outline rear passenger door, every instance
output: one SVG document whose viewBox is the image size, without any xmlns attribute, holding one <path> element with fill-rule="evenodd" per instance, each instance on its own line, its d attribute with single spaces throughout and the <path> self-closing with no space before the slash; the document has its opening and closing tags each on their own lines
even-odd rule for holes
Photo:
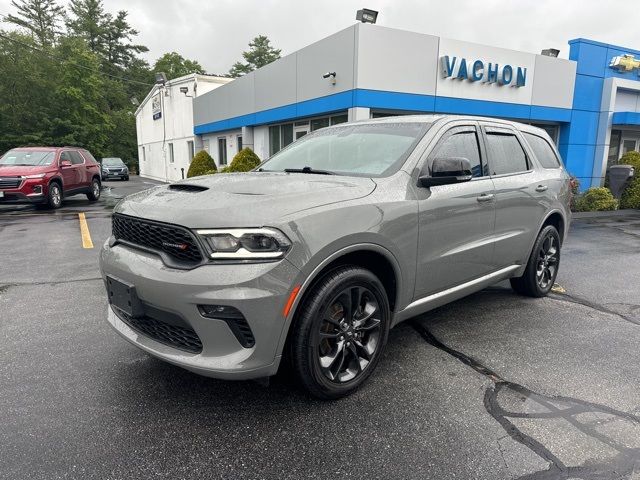
<svg viewBox="0 0 640 480">
<path fill-rule="evenodd" d="M 493 270 L 494 198 L 494 188 L 492 180 L 485 172 L 481 146 L 477 123 L 472 122 L 453 125 L 441 135 L 435 146 L 420 165 L 421 170 L 425 162 L 429 167 L 436 157 L 466 157 L 471 163 L 473 178 L 469 181 L 455 184 L 418 188 L 419 222 L 418 257 L 414 298 L 418 299 L 487 274 Z"/>
<path fill-rule="evenodd" d="M 536 191 L 539 185 L 539 179 L 532 160 L 527 153 L 520 133 L 508 125 L 482 122 L 483 137 L 487 153 L 489 173 L 495 187 L 496 214 L 495 227 L 495 254 L 494 261 L 497 267 L 504 267 L 515 264 L 521 264 L 527 261 L 532 243 L 546 209 L 541 201 L 540 193 Z"/>
<path fill-rule="evenodd" d="M 76 188 L 86 187 L 89 183 L 87 179 L 87 172 L 85 166 L 85 159 L 79 152 L 75 151 L 70 151 L 69 154 L 70 155 L 74 170 L 76 171 Z"/>
<path fill-rule="evenodd" d="M 63 189 L 67 192 L 72 190 L 78 188 L 78 167 L 74 164 L 69 150 L 65 150 L 61 152 L 59 160 L 60 170 L 63 182 Z M 68 165 L 63 165 L 63 162 L 68 162 Z"/>
</svg>

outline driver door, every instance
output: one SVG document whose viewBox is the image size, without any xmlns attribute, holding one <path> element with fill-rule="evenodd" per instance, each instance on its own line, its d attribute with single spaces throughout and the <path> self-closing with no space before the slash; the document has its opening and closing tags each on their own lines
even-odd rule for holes
<svg viewBox="0 0 640 480">
<path fill-rule="evenodd" d="M 440 138 L 421 166 L 421 171 L 430 166 L 435 158 L 463 157 L 470 160 L 473 178 L 469 181 L 453 184 L 418 188 L 419 204 L 419 224 L 418 259 L 414 299 L 418 299 L 488 274 L 494 269 L 493 265 L 495 216 L 494 186 L 486 168 L 486 157 L 484 153 L 484 145 L 480 143 L 479 127 L 474 121 L 451 126 Z"/>
</svg>

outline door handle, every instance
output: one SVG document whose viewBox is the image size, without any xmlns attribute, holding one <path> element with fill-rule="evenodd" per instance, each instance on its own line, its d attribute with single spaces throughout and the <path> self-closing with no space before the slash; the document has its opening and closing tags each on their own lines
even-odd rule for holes
<svg viewBox="0 0 640 480">
<path fill-rule="evenodd" d="M 548 186 L 544 185 L 538 185 L 535 190 L 538 192 L 543 192 L 547 190 L 548 188 Z"/>
<path fill-rule="evenodd" d="M 485 194 L 482 194 L 477 197 L 476 198 L 478 202 L 488 202 L 493 200 L 494 198 L 494 194 L 489 194 L 483 193 Z"/>
</svg>

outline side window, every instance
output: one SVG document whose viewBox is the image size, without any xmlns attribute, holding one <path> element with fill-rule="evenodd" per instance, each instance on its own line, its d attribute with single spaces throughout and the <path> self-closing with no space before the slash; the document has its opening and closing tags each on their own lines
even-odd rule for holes
<svg viewBox="0 0 640 480">
<path fill-rule="evenodd" d="M 96 164 L 97 162 L 95 158 L 93 157 L 91 153 L 86 150 L 83 150 L 81 153 L 87 161 L 87 163 L 92 164 Z"/>
<path fill-rule="evenodd" d="M 71 156 L 69 151 L 63 151 L 60 155 L 59 161 L 61 162 L 66 161 L 73 163 Z"/>
<path fill-rule="evenodd" d="M 445 134 L 445 138 L 441 139 L 439 143 L 430 156 L 431 160 L 437 157 L 463 157 L 468 159 L 471 164 L 473 177 L 483 177 L 477 133 L 473 127 L 458 127 Z"/>
<path fill-rule="evenodd" d="M 78 152 L 74 151 L 72 151 L 68 152 L 72 164 L 82 164 L 84 163 L 84 159 Z"/>
<path fill-rule="evenodd" d="M 486 133 L 489 170 L 491 175 L 499 175 L 503 174 L 523 172 L 529 169 L 526 155 L 518 139 L 515 134 L 509 133 L 507 131 L 488 129 Z"/>
<path fill-rule="evenodd" d="M 526 132 L 522 132 L 527 142 L 530 146 L 535 156 L 543 167 L 551 169 L 560 167 L 560 163 L 554 150 L 545 139 L 536 135 Z"/>
</svg>

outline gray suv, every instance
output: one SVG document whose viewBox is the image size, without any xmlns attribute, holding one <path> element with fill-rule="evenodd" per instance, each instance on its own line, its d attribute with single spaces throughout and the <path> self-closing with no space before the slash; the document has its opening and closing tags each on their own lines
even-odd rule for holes
<svg viewBox="0 0 640 480">
<path fill-rule="evenodd" d="M 316 397 L 334 399 L 352 392 L 372 373 L 381 357 L 390 328 L 404 320 L 507 279 L 518 293 L 540 298 L 550 292 L 558 271 L 561 245 L 569 226 L 570 179 L 549 136 L 540 128 L 496 119 L 444 116 L 406 116 L 343 124 L 314 132 L 293 143 L 249 173 L 203 176 L 153 188 L 124 198 L 114 209 L 112 235 L 101 250 L 100 264 L 109 299 L 108 321 L 123 338 L 158 358 L 200 374 L 225 379 L 250 379 L 274 375 L 285 357 L 303 386 Z"/>
</svg>

